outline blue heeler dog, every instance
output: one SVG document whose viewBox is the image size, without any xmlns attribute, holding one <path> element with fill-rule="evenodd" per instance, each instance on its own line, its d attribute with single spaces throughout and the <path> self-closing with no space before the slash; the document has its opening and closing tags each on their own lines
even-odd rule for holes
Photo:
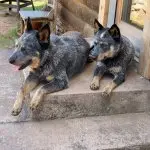
<svg viewBox="0 0 150 150">
<path fill-rule="evenodd" d="M 23 34 L 19 39 L 14 52 L 10 58 L 9 62 L 14 65 L 19 66 L 19 71 L 29 66 L 31 69 L 30 73 L 22 87 L 17 95 L 17 100 L 16 100 L 13 108 L 12 115 L 16 116 L 21 112 L 24 100 L 26 95 L 27 95 L 40 84 L 42 84 L 42 86 L 36 90 L 35 94 L 34 94 L 32 99 L 30 105 L 31 110 L 34 111 L 38 106 L 43 98 L 44 95 L 54 92 L 62 90 L 68 87 L 68 80 L 74 75 L 82 71 L 83 71 L 89 55 L 90 46 L 86 41 L 81 35 L 81 34 L 77 32 L 73 32 L 69 35 L 65 34 L 61 36 L 54 35 L 50 38 L 50 30 L 49 25 L 43 26 L 40 31 L 33 30 L 30 18 L 28 18 L 27 23 L 26 30 Z"/>
<path fill-rule="evenodd" d="M 134 57 L 134 48 L 132 44 L 126 37 L 122 36 L 121 35 L 120 31 L 116 24 L 112 25 L 112 27 L 110 28 L 105 28 L 95 19 L 94 23 L 98 30 L 97 31 L 94 37 L 93 42 L 91 46 L 91 50 L 92 49 L 90 53 L 89 58 L 91 60 L 97 59 L 97 64 L 94 72 L 94 76 L 90 86 L 91 90 L 98 90 L 100 86 L 100 81 L 104 74 L 107 73 L 112 74 L 114 77 L 113 81 L 106 86 L 103 91 L 102 94 L 104 96 L 108 96 L 111 94 L 112 90 L 125 81 L 125 77 L 127 68 L 129 64 Z"/>
</svg>

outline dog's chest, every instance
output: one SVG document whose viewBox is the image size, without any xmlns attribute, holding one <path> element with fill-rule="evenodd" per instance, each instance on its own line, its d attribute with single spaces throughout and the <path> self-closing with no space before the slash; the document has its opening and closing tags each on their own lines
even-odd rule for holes
<svg viewBox="0 0 150 150">
<path fill-rule="evenodd" d="M 49 81 L 53 79 L 55 75 L 54 74 L 54 69 L 52 65 L 48 64 L 44 64 L 44 65 L 39 67 L 38 69 L 34 70 L 31 71 L 34 72 L 35 75 L 39 77 L 40 81 Z"/>
</svg>

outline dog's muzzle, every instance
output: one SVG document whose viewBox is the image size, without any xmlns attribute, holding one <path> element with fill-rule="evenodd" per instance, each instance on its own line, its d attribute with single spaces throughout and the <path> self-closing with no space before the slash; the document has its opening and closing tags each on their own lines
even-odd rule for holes
<svg viewBox="0 0 150 150">
<path fill-rule="evenodd" d="M 21 65 L 18 70 L 21 70 L 25 68 L 31 64 L 32 62 L 32 60 L 28 60 L 25 64 Z"/>
<path fill-rule="evenodd" d="M 29 60 L 25 63 L 21 65 L 16 65 L 15 62 L 16 62 L 15 59 L 14 60 L 11 56 L 9 59 L 9 63 L 14 65 L 17 66 L 18 66 L 18 70 L 21 70 L 25 68 L 31 64 L 32 62 L 32 60 Z"/>
<path fill-rule="evenodd" d="M 10 64 L 14 64 L 15 62 L 15 60 L 11 58 L 9 58 L 9 62 Z"/>
</svg>

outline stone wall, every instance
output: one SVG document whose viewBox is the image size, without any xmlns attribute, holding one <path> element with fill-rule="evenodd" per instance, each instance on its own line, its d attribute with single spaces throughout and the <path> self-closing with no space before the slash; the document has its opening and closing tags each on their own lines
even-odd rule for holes
<svg viewBox="0 0 150 150">
<path fill-rule="evenodd" d="M 56 21 L 57 29 L 56 27 L 57 33 L 63 33 L 70 30 L 75 30 L 83 33 L 83 35 L 88 36 L 92 36 L 94 32 L 93 24 L 94 20 L 94 19 L 98 17 L 99 6 L 99 2 L 100 0 L 62 0 L 57 0 L 56 5 Z"/>
</svg>

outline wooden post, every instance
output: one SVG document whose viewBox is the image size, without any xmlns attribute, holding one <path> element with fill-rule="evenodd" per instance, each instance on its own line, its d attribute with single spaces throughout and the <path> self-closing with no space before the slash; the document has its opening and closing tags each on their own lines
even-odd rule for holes
<svg viewBox="0 0 150 150">
<path fill-rule="evenodd" d="M 150 79 L 150 8 L 149 10 L 150 6 L 150 0 L 146 0 L 147 4 L 146 14 L 144 27 L 143 34 L 144 47 L 143 51 L 141 51 L 140 57 L 139 72 L 142 76 L 148 79 Z"/>
<path fill-rule="evenodd" d="M 109 10 L 109 6 L 110 0 L 100 0 L 99 9 L 98 20 L 102 25 L 106 27 L 107 25 Z"/>
<path fill-rule="evenodd" d="M 117 5 L 116 10 L 117 8 L 116 13 L 115 23 L 118 24 L 121 22 L 122 15 L 123 5 L 123 0 L 117 0 Z"/>
</svg>

